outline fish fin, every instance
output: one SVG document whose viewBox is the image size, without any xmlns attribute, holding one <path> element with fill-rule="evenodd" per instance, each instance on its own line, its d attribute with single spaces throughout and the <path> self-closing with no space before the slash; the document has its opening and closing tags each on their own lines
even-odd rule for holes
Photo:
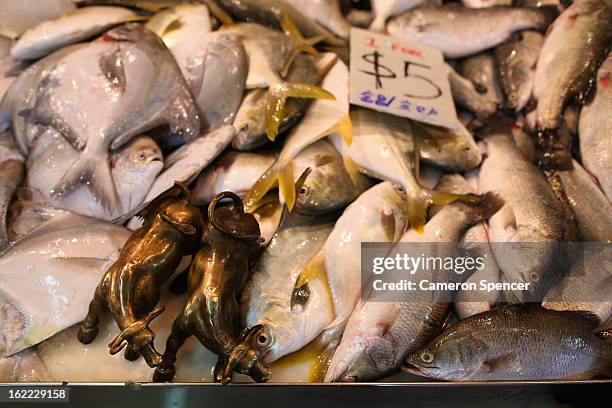
<svg viewBox="0 0 612 408">
<path fill-rule="evenodd" d="M 266 132 L 269 139 L 274 141 L 279 132 L 280 125 L 284 117 L 286 102 L 289 97 L 313 99 L 320 99 L 335 100 L 335 96 L 329 92 L 317 86 L 307 84 L 297 83 L 282 82 L 270 86 L 266 110 Z"/>
<path fill-rule="evenodd" d="M 245 211 L 250 213 L 256 210 L 268 192 L 277 185 L 279 175 L 278 174 L 279 172 L 277 163 L 275 161 L 252 186 L 244 197 L 243 200 Z"/>
<path fill-rule="evenodd" d="M 230 26 L 235 24 L 234 19 L 213 0 L 204 0 L 204 4 L 205 3 L 210 13 L 225 26 Z"/>
<path fill-rule="evenodd" d="M 313 257 L 297 279 L 294 288 L 298 289 L 302 287 L 308 283 L 308 282 L 313 280 L 324 275 L 327 276 L 327 272 L 325 264 L 325 252 L 324 247 Z"/>
<path fill-rule="evenodd" d="M 422 188 L 417 193 L 407 198 L 407 212 L 411 227 L 420 233 L 423 233 L 428 211 L 431 206 L 443 206 L 458 201 L 477 206 L 484 202 L 483 197 L 471 194 L 456 194 L 430 190 Z M 495 212 L 498 210 L 497 205 L 494 204 Z M 491 203 L 489 200 L 487 204 Z"/>
<path fill-rule="evenodd" d="M 296 197 L 296 188 L 294 180 L 294 175 L 293 166 L 291 162 L 279 166 L 278 178 L 279 190 L 284 199 L 288 209 L 291 211 L 295 205 Z"/>
<path fill-rule="evenodd" d="M 491 373 L 495 373 L 499 369 L 515 360 L 515 352 L 511 352 L 501 356 L 487 360 L 482 363 L 482 367 L 486 372 Z"/>
<path fill-rule="evenodd" d="M 359 184 L 360 168 L 348 155 L 341 155 L 344 166 L 346 170 L 349 175 L 354 186 L 356 186 Z"/>
<path fill-rule="evenodd" d="M 95 199 L 101 203 L 105 208 L 112 211 L 116 211 L 120 209 L 120 200 L 117 194 L 106 154 L 99 158 L 89 158 L 85 155 L 81 155 L 64 175 L 57 185 L 52 188 L 51 195 L 56 198 L 60 198 L 69 194 L 82 185 L 86 185 L 93 192 Z"/>
<path fill-rule="evenodd" d="M 306 40 L 295 24 L 286 13 L 281 10 L 279 14 L 279 18 L 282 31 L 293 40 L 294 46 L 289 56 L 280 72 L 282 77 L 286 77 L 296 57 L 302 53 L 306 53 L 315 56 L 320 53 L 313 46 L 329 38 L 325 35 L 323 35 L 314 37 Z"/>
<path fill-rule="evenodd" d="M 126 75 L 125 75 L 123 59 L 118 45 L 115 50 L 112 52 L 102 55 L 99 60 L 99 67 L 104 76 L 108 81 L 111 87 L 122 94 L 125 93 L 126 87 Z"/>
</svg>

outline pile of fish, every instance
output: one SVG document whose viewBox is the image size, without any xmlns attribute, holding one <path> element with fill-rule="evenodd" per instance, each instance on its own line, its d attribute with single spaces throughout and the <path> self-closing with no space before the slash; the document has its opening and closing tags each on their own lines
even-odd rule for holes
<svg viewBox="0 0 612 408">
<path fill-rule="evenodd" d="M 0 1 L 0 381 L 232 381 L 253 380 L 350 382 L 383 380 L 394 374 L 452 381 L 590 379 L 612 376 L 612 105 L 612 3 L 608 0 L 541 1 L 463 0 L 459 3 L 436 0 L 146 0 L 65 0 Z M 350 105 L 349 43 L 351 27 L 360 27 L 441 49 L 459 119 L 451 130 Z M 485 267 L 462 281 L 529 284 L 529 291 L 488 291 L 477 299 L 463 291 L 431 293 L 428 298 L 388 301 L 362 291 L 361 243 L 389 243 L 391 258 L 406 244 L 453 243 L 476 250 L 486 258 Z M 602 262 L 583 261 L 582 268 L 560 271 L 556 243 L 600 243 Z M 518 243 L 532 244 L 527 262 L 517 262 L 517 252 L 507 249 Z M 124 358 L 113 355 L 127 345 Z"/>
</svg>

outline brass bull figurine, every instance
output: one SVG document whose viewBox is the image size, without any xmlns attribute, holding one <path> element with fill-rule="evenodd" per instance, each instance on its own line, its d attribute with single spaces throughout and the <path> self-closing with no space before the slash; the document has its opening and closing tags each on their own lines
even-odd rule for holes
<svg viewBox="0 0 612 408">
<path fill-rule="evenodd" d="M 180 196 L 165 194 L 148 205 L 137 214 L 143 219 L 144 225 L 131 236 L 123 248 L 118 259 L 105 274 L 97 287 L 87 315 L 80 325 L 78 336 L 80 343 L 89 344 L 97 337 L 100 315 L 107 310 L 110 310 L 121 331 L 119 335 L 109 344 L 110 354 L 115 355 L 126 346 L 125 359 L 136 360 L 141 354 L 150 367 L 157 367 L 162 361 L 162 357 L 154 348 L 154 333 L 147 325 L 164 311 L 164 307 L 156 307 L 160 297 L 160 288 L 173 274 L 184 256 L 193 255 L 199 248 L 203 226 L 203 219 L 200 211 L 197 207 L 190 205 L 190 192 L 183 184 L 175 183 L 174 191 L 180 191 Z"/>
<path fill-rule="evenodd" d="M 201 344 L 219 356 L 214 372 L 215 382 L 229 383 L 233 371 L 249 375 L 256 381 L 263 382 L 270 380 L 270 371 L 260 362 L 260 350 L 268 345 L 269 341 L 261 325 L 241 332 L 240 312 L 238 299 L 248 279 L 250 267 L 261 249 L 262 240 L 258 223 L 253 215 L 244 212 L 243 203 L 235 193 L 225 192 L 215 197 L 208 207 L 208 221 L 203 234 L 202 247 L 195 256 L 189 271 L 188 282 L 189 298 L 181 313 L 175 320 L 167 342 L 161 365 L 156 368 L 153 381 L 171 381 L 175 375 L 176 354 L 187 338 L 194 334 Z M 232 200 L 232 207 L 219 207 L 220 202 L 226 199 Z"/>
</svg>

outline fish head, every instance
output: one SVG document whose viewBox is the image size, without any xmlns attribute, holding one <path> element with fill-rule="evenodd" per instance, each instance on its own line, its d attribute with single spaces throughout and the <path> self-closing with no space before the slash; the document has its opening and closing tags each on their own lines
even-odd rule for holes
<svg viewBox="0 0 612 408">
<path fill-rule="evenodd" d="M 357 189 L 344 167 L 341 160 L 337 157 L 325 154 L 321 154 L 316 156 L 311 164 L 311 172 L 297 193 L 296 208 L 300 213 L 309 214 L 322 214 L 331 212 L 337 210 L 346 206 L 353 201 L 358 193 Z M 296 171 L 301 174 L 300 170 Z"/>
<path fill-rule="evenodd" d="M 328 289 L 324 287 L 321 279 L 317 278 L 309 282 L 300 288 L 295 290 L 290 300 L 285 297 L 263 299 L 260 303 L 265 305 L 251 307 L 246 311 L 247 324 L 251 326 L 261 324 L 263 328 L 257 338 L 264 364 L 269 364 L 302 348 L 316 338 L 333 318 L 333 305 L 329 298 Z M 267 294 L 262 294 L 264 298 Z"/>
<path fill-rule="evenodd" d="M 248 93 L 245 97 L 235 116 L 234 125 L 236 129 L 236 134 L 232 142 L 232 147 L 238 150 L 251 150 L 260 146 L 265 143 L 266 138 L 265 133 L 265 114 L 267 99 L 267 91 L 259 88 Z"/>
<path fill-rule="evenodd" d="M 482 368 L 486 354 L 482 343 L 470 335 L 450 335 L 448 336 L 442 336 L 422 349 L 408 356 L 406 360 L 404 370 L 411 373 L 432 378 L 444 380 L 456 379 L 465 380 L 469 379 L 474 373 Z"/>
</svg>

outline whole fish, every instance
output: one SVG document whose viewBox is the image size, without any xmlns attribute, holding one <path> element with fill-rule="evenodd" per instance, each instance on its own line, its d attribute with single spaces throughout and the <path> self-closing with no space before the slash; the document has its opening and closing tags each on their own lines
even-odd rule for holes
<svg viewBox="0 0 612 408">
<path fill-rule="evenodd" d="M 515 283 L 530 283 L 528 291 L 515 291 L 516 296 L 522 301 L 541 298 L 551 280 L 551 267 L 556 259 L 556 252 L 553 244 L 562 240 L 565 230 L 565 221 L 563 209 L 542 173 L 532 163 L 528 162 L 514 143 L 510 129 L 494 129 L 482 132 L 481 138 L 486 148 L 486 157 L 479 171 L 479 191 L 491 191 L 499 195 L 505 202 L 504 207 L 489 220 L 488 234 L 496 260 L 503 272 L 503 278 L 507 281 Z"/>
<path fill-rule="evenodd" d="M 497 309 L 470 317 L 449 328 L 437 338 L 407 359 L 408 371 L 432 378 L 455 381 L 542 380 L 572 380 L 589 379 L 596 375 L 609 375 L 612 361 L 612 344 L 597 337 L 593 332 L 595 326 L 577 313 L 549 311 L 538 306 L 526 306 L 514 305 Z M 529 347 L 516 347 L 524 343 Z"/>
<path fill-rule="evenodd" d="M 308 105 L 306 98 L 316 98 L 331 99 L 334 95 L 314 85 L 319 83 L 321 78 L 311 57 L 303 54 L 295 54 L 296 40 L 292 37 L 260 25 L 251 23 L 241 23 L 223 29 L 222 32 L 229 32 L 239 36 L 243 43 L 249 59 L 249 72 L 247 78 L 247 89 L 260 88 L 247 94 L 236 115 L 234 125 L 239 132 L 232 146 L 239 150 L 252 150 L 262 146 L 269 142 L 267 139 L 274 141 L 277 135 L 291 128 L 303 115 Z M 284 69 L 288 69 L 285 79 L 280 75 Z M 293 97 L 287 101 L 288 96 Z"/>
<path fill-rule="evenodd" d="M 575 2 L 563 12 L 551 27 L 542 47 L 535 71 L 533 94 L 537 104 L 536 118 L 537 128 L 541 135 L 541 142 L 546 153 L 545 163 L 550 162 L 550 166 L 567 165 L 570 158 L 567 146 L 558 139 L 557 130 L 560 125 L 560 118 L 565 107 L 573 98 L 584 99 L 595 78 L 601 62 L 606 58 L 612 38 L 612 8 L 603 0 L 583 0 Z"/>
<path fill-rule="evenodd" d="M 270 343 L 264 351 L 264 363 L 270 363 L 301 348 L 315 338 L 334 318 L 333 305 L 325 283 L 320 279 L 314 279 L 298 293 L 294 295 L 294 286 L 299 276 L 310 260 L 323 246 L 333 227 L 333 220 L 328 217 L 305 217 L 295 212 L 290 213 L 285 210 L 278 230 L 252 271 L 252 276 L 242 295 L 243 316 L 248 328 L 260 324 L 264 325 Z"/>
<path fill-rule="evenodd" d="M 84 317 L 91 295 L 103 273 L 116 259 L 120 249 L 131 233 L 123 227 L 63 211 L 15 242 L 0 255 L 0 300 L 5 317 L 0 322 L 0 340 L 0 356 L 5 357 L 23 350 L 75 324 Z M 44 213 L 47 208 L 31 208 L 32 213 Z"/>
<path fill-rule="evenodd" d="M 323 248 L 311 260 L 296 284 L 298 288 L 307 285 L 309 281 L 322 276 L 328 282 L 333 301 L 335 318 L 325 330 L 332 330 L 339 326 L 345 325 L 359 300 L 361 289 L 361 242 L 397 242 L 404 233 L 407 223 L 405 212 L 405 194 L 401 187 L 388 182 L 383 182 L 366 191 L 348 207 L 337 221 Z"/>
<path fill-rule="evenodd" d="M 607 198 L 601 191 L 594 182 L 591 176 L 574 160 L 572 170 L 555 172 L 561 182 L 561 187 L 563 192 L 567 198 L 576 221 L 580 240 L 584 242 L 601 242 L 612 243 L 612 206 Z"/>
<path fill-rule="evenodd" d="M 470 197 L 460 196 L 429 190 L 421 186 L 417 180 L 416 173 L 417 153 L 415 140 L 412 134 L 410 121 L 394 116 L 381 113 L 366 109 L 357 108 L 350 110 L 354 133 L 350 146 L 336 135 L 332 135 L 329 139 L 336 148 L 346 159 L 350 167 L 358 168 L 367 175 L 376 178 L 393 182 L 402 186 L 406 192 L 407 202 L 407 211 L 411 226 L 419 231 L 425 223 L 427 210 L 432 204 L 441 205 L 460 199 L 470 200 Z"/>
<path fill-rule="evenodd" d="M 48 186 L 57 183 L 78 158 L 80 154 L 70 146 L 68 142 L 55 132 L 49 130 L 41 135 L 32 149 L 28 158 L 26 183 L 29 187 L 38 190 L 48 202 L 57 207 L 71 210 L 76 213 L 107 220 L 112 220 L 132 210 L 140 204 L 162 170 L 164 165 L 162 153 L 156 143 L 149 137 L 145 136 L 137 137 L 108 158 L 112 181 L 119 197 L 120 207 L 115 211 L 110 211 L 100 204 L 90 190 L 85 186 L 81 186 L 70 195 L 58 198 L 49 193 Z"/>
<path fill-rule="evenodd" d="M 32 65 L 13 84 L 4 101 L 10 108 L 16 138 L 23 152 L 27 152 L 35 139 L 45 128 L 52 127 L 64 137 L 80 153 L 79 157 L 56 184 L 47 186 L 48 193 L 56 198 L 66 197 L 85 184 L 105 208 L 116 212 L 120 207 L 119 197 L 112 180 L 108 159 L 109 148 L 117 149 L 139 133 L 160 125 L 168 124 L 172 132 L 182 135 L 188 142 L 199 135 L 199 115 L 192 97 L 171 54 L 157 36 L 142 26 L 132 23 L 108 31 L 98 40 L 89 44 L 66 47 Z"/>
<path fill-rule="evenodd" d="M 223 8 L 233 17 L 241 21 L 252 21 L 275 28 L 280 27 L 281 12 L 285 15 L 295 24 L 302 34 L 308 38 L 313 37 L 320 37 L 327 43 L 331 45 L 342 45 L 346 42 L 341 38 L 336 37 L 332 31 L 321 24 L 318 20 L 314 19 L 310 13 L 304 9 L 304 5 L 298 2 L 283 0 L 214 0 L 217 4 Z"/>
<path fill-rule="evenodd" d="M 164 166 L 164 171 L 158 176 L 148 192 L 144 201 L 148 202 L 153 200 L 171 188 L 177 180 L 186 184 L 190 184 L 198 176 L 201 171 L 218 157 L 230 144 L 235 134 L 235 129 L 230 125 L 225 125 L 212 130 L 181 147 L 166 158 Z"/>
<path fill-rule="evenodd" d="M 498 102 L 492 99 L 486 98 L 483 94 L 485 90 L 472 81 L 462 76 L 454 70 L 451 66 L 447 64 L 448 76 L 449 81 L 454 100 L 459 104 L 470 110 L 480 119 L 487 119 L 497 111 L 500 106 Z"/>
<path fill-rule="evenodd" d="M 0 10 L 2 10 L 2 18 L 0 22 L 0 35 L 13 39 L 17 39 L 20 35 L 28 29 L 44 21 L 56 18 L 64 14 L 75 10 L 76 6 L 72 0 L 46 0 L 43 8 L 38 0 L 25 0 L 17 2 L 10 0 L 0 0 Z"/>
<path fill-rule="evenodd" d="M 114 26 L 138 19 L 138 15 L 131 10 L 120 7 L 97 6 L 93 7 L 80 8 L 55 19 L 42 22 L 22 34 L 11 49 L 11 56 L 18 60 L 24 60 L 41 58 L 62 47 L 79 42 L 95 36 Z"/>
<path fill-rule="evenodd" d="M 466 171 L 471 170 L 478 166 L 482 160 L 482 156 L 472 135 L 466 127 L 458 123 L 455 129 L 442 128 L 414 122 L 412 126 L 417 143 L 419 156 L 423 161 L 444 169 L 451 171 Z"/>
<path fill-rule="evenodd" d="M 419 5 L 425 1 L 423 0 L 372 0 L 372 10 L 375 16 L 375 17 L 369 28 L 371 30 L 378 32 L 384 32 L 387 20 L 392 17 L 398 15 Z"/>
<path fill-rule="evenodd" d="M 530 100 L 533 88 L 535 68 L 540 51 L 544 42 L 544 36 L 536 31 L 523 31 L 519 35 L 500 45 L 495 48 L 495 58 L 499 71 L 499 76 L 507 101 L 507 105 L 516 111 L 522 110 Z"/>
<path fill-rule="evenodd" d="M 421 300 L 391 301 L 361 300 L 357 305 L 348 322 L 341 341 L 335 352 L 325 378 L 325 382 L 353 382 L 374 380 L 396 371 L 408 354 L 420 348 L 441 331 L 448 311 L 448 303 L 439 301 L 438 293 L 430 292 L 422 294 Z M 471 206 L 461 203 L 454 203 L 444 207 L 426 224 L 423 234 L 411 229 L 403 235 L 399 243 L 458 242 L 469 227 L 487 218 L 502 206 L 497 197 L 489 195 L 478 206 Z M 433 280 L 433 271 L 423 271 L 423 279 Z M 396 247 L 389 253 L 388 258 L 401 254 L 401 250 Z M 442 184 L 450 183 L 455 184 L 457 180 L 443 178 Z"/>
<path fill-rule="evenodd" d="M 606 60 L 602 65 L 597 74 L 596 91 L 592 100 L 586 103 L 581 110 L 579 122 L 580 146 L 580 151 L 583 165 L 590 173 L 596 177 L 599 185 L 606 195 L 608 200 L 612 200 L 612 119 L 610 115 L 612 108 L 612 54 L 609 54 Z"/>
<path fill-rule="evenodd" d="M 349 40 L 351 26 L 343 16 L 340 7 L 339 0 L 293 0 L 292 2 L 299 10 L 341 39 Z"/>
<path fill-rule="evenodd" d="M 459 73 L 465 78 L 471 81 L 475 86 L 475 88 L 485 99 L 493 101 L 499 106 L 503 106 L 504 98 L 500 85 L 495 60 L 490 53 L 483 53 L 464 59 L 459 65 Z"/>
<path fill-rule="evenodd" d="M 278 182 L 281 201 L 286 203 L 289 210 L 293 209 L 296 200 L 295 181 L 301 173 L 297 173 L 293 163 L 295 158 L 307 147 L 313 143 L 334 133 L 339 133 L 349 144 L 352 137 L 352 127 L 349 115 L 348 88 L 349 74 L 348 67 L 341 61 L 336 61 L 334 65 L 324 79 L 322 85 L 333 97 L 333 99 L 320 99 L 315 101 L 299 124 L 292 129 L 275 163 L 260 178 L 245 197 L 245 206 L 247 210 L 254 207 L 257 202 Z"/>
<path fill-rule="evenodd" d="M 418 7 L 390 20 L 387 26 L 388 33 L 399 38 L 408 38 L 439 49 L 449 58 L 460 58 L 475 54 L 498 45 L 508 39 L 513 32 L 529 29 L 544 31 L 550 22 L 550 18 L 548 10 L 499 6 L 479 9 L 462 8 L 446 5 L 435 8 Z"/>
<path fill-rule="evenodd" d="M 193 192 L 192 199 L 193 203 L 197 205 L 203 205 L 207 204 L 218 194 L 224 191 L 231 191 L 243 197 L 257 180 L 275 161 L 275 153 L 266 151 L 258 152 L 240 152 L 229 150 L 221 155 L 216 161 L 205 169 L 198 177 L 196 185 Z"/>
<path fill-rule="evenodd" d="M 0 134 L 0 172 L 1 176 L 0 187 L 0 251 L 4 249 L 9 243 L 9 239 L 7 231 L 7 212 L 13 196 L 17 189 L 21 184 L 24 174 L 24 159 L 16 148 L 13 138 L 12 132 L 9 130 Z"/>
</svg>

